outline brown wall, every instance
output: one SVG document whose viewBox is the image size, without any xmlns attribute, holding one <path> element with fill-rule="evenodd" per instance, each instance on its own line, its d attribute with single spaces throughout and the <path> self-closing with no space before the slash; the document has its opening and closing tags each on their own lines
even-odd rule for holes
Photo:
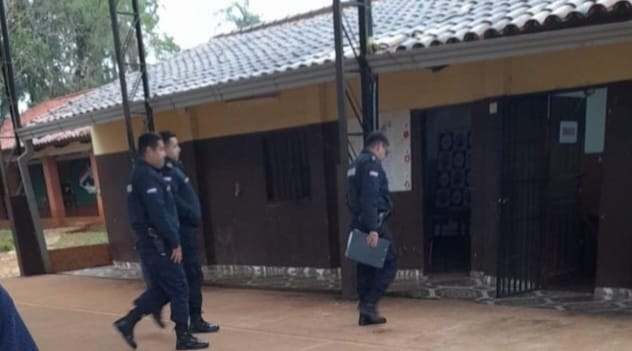
<svg viewBox="0 0 632 351">
<path fill-rule="evenodd" d="M 97 156 L 98 172 L 100 181 L 102 198 L 105 210 L 105 225 L 107 230 L 110 247 L 110 252 L 114 261 L 138 261 L 134 246 L 134 239 L 128 223 L 127 206 L 127 194 L 126 190 L 131 165 L 128 152 L 119 153 Z"/>
<path fill-rule="evenodd" d="M 471 189 L 472 203 L 471 226 L 471 253 L 472 271 L 482 271 L 487 275 L 496 276 L 497 245 L 499 229 L 499 218 L 498 203 L 500 184 L 500 163 L 498 129 L 498 115 L 489 115 L 489 105 L 492 101 L 485 101 L 473 103 L 472 124 L 472 160 Z"/>
<path fill-rule="evenodd" d="M 205 228 L 205 236 L 212 240 L 212 262 L 218 264 L 330 267 L 335 259 L 331 253 L 325 172 L 323 132 L 320 125 L 305 127 L 307 132 L 311 177 L 311 198 L 303 200 L 269 203 L 267 199 L 262 137 L 267 133 L 251 134 L 205 140 L 196 143 L 199 171 L 201 197 L 212 201 L 205 201 L 205 218 L 211 218 L 211 224 Z M 234 195 L 235 182 L 239 184 L 240 190 L 239 197 Z"/>
<path fill-rule="evenodd" d="M 630 198 L 632 194 L 632 137 L 632 82 L 614 84 L 609 87 L 606 129 L 606 137 L 603 168 L 604 172 L 603 177 L 602 218 L 598 240 L 597 287 L 623 287 L 632 288 L 632 275 L 630 271 L 632 264 L 632 247 Z"/>
</svg>

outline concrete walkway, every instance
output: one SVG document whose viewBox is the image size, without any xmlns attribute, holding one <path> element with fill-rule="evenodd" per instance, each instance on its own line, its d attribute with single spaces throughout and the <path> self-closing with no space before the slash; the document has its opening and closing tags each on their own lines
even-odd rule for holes
<svg viewBox="0 0 632 351">
<path fill-rule="evenodd" d="M 393 298 L 384 300 L 382 311 L 390 320 L 386 326 L 370 328 L 358 328 L 354 303 L 338 300 L 335 295 L 249 290 L 205 288 L 206 318 L 221 323 L 223 329 L 219 334 L 202 337 L 210 339 L 214 350 L 238 351 L 284 351 L 463 350 L 632 350 L 632 318 L 628 315 L 572 315 L 564 312 L 484 305 L 450 300 L 426 301 Z M 131 301 L 142 289 L 141 282 L 86 278 L 60 275 L 31 278 L 19 278 L 0 281 L 13 297 L 42 351 L 60 351 L 77 350 L 112 351 L 128 349 L 111 327 L 112 321 L 127 310 Z M 150 320 L 140 322 L 136 332 L 139 349 L 157 351 L 174 350 L 174 338 L 171 330 L 158 330 Z"/>
</svg>

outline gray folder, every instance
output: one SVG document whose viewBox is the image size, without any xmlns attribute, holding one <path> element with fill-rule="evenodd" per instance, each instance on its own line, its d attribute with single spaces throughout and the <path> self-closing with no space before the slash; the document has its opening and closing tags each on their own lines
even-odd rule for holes
<svg viewBox="0 0 632 351">
<path fill-rule="evenodd" d="M 349 234 L 345 256 L 351 260 L 378 268 L 383 268 L 384 262 L 390 245 L 390 241 L 385 239 L 379 238 L 377 248 L 371 248 L 367 243 L 368 234 L 365 233 L 359 230 L 354 230 Z"/>
</svg>

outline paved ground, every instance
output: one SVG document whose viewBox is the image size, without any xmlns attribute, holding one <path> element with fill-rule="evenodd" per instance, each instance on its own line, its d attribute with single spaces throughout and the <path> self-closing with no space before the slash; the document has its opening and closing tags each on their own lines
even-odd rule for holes
<svg viewBox="0 0 632 351">
<path fill-rule="evenodd" d="M 626 314 L 581 315 L 555 311 L 484 305 L 452 300 L 427 301 L 408 299 L 390 298 L 385 300 L 382 308 L 385 315 L 391 318 L 387 326 L 372 328 L 360 328 L 356 326 L 355 304 L 339 300 L 332 294 L 310 294 L 291 292 L 205 288 L 207 317 L 222 324 L 222 333 L 210 337 L 215 350 L 289 351 L 448 350 L 630 350 L 632 346 L 632 317 Z M 129 303 L 142 288 L 140 282 L 89 278 L 57 275 L 51 276 L 2 280 L 2 284 L 8 289 L 16 301 L 30 329 L 43 351 L 88 350 L 100 351 L 127 350 L 111 327 L 111 321 L 127 310 Z M 173 337 L 170 331 L 160 331 L 147 319 L 140 324 L 136 334 L 140 345 L 139 350 L 173 350 Z"/>
</svg>

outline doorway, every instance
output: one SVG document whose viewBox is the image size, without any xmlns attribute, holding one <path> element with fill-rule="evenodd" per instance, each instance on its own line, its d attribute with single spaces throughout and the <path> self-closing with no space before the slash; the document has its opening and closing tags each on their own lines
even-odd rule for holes
<svg viewBox="0 0 632 351">
<path fill-rule="evenodd" d="M 606 100 L 607 92 L 603 89 L 558 93 L 509 98 L 504 101 L 501 119 L 501 160 L 500 235 L 498 257 L 498 297 L 509 296 L 541 288 L 558 290 L 593 291 L 596 268 L 597 236 L 599 221 L 599 200 L 601 196 L 601 155 L 605 131 Z"/>
<path fill-rule="evenodd" d="M 423 184 L 425 258 L 424 267 L 426 273 L 470 273 L 470 236 L 471 198 L 470 191 L 471 127 L 472 123 L 471 106 L 448 107 L 427 111 L 422 114 Z"/>
</svg>

